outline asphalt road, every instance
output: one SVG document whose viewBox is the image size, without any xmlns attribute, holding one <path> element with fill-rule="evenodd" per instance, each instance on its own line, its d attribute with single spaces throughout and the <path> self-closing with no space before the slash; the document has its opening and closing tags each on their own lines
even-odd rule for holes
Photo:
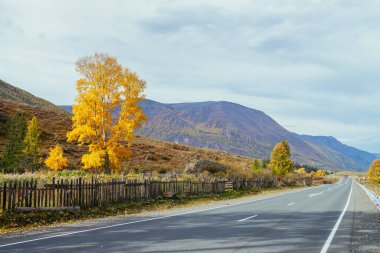
<svg viewBox="0 0 380 253">
<path fill-rule="evenodd" d="M 146 217 L 125 217 L 112 222 L 94 226 L 68 228 L 63 232 L 53 232 L 9 238 L 0 238 L 0 252 L 126 252 L 300 252 L 349 252 L 353 220 L 353 205 L 355 201 L 356 192 L 363 190 L 349 179 L 345 179 L 339 184 L 316 187 L 279 194 L 260 199 L 254 198 L 228 205 L 210 205 L 188 210 L 177 210 Z"/>
</svg>

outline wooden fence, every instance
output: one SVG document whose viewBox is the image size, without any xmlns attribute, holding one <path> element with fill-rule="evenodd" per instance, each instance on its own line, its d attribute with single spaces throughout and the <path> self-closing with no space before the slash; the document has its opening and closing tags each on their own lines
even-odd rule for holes
<svg viewBox="0 0 380 253">
<path fill-rule="evenodd" d="M 204 193 L 223 193 L 233 186 L 233 190 L 255 187 L 270 187 L 274 186 L 278 183 L 272 180 L 268 181 L 263 179 L 253 180 L 215 181 L 217 180 L 203 181 L 186 181 L 126 180 L 114 180 L 106 182 L 101 182 L 94 178 L 89 183 L 80 178 L 70 181 L 63 179 L 57 181 L 53 178 L 52 183 L 43 185 L 38 184 L 37 180 L 5 182 L 0 189 L 0 201 L 2 211 L 43 210 L 63 210 L 81 208 L 89 208 L 109 205 L 123 202 L 131 200 L 153 199 L 161 197 L 185 194 L 188 195 L 194 195 Z"/>
</svg>

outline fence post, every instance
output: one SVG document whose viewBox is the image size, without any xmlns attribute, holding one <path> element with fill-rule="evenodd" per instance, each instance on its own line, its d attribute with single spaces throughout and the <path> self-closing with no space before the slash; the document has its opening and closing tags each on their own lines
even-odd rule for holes
<svg viewBox="0 0 380 253">
<path fill-rule="evenodd" d="M 79 194 L 78 199 L 79 197 L 79 201 L 78 202 L 80 207 L 82 207 L 82 179 L 83 178 L 79 177 L 78 188 Z"/>
<path fill-rule="evenodd" d="M 2 207 L 4 212 L 6 209 L 6 199 L 7 189 L 6 191 L 7 184 L 8 183 L 4 182 L 3 195 L 3 202 Z"/>
<path fill-rule="evenodd" d="M 55 204 L 55 177 L 53 177 L 52 182 L 52 188 L 51 186 L 52 190 L 52 207 L 53 207 L 57 206 Z"/>
<path fill-rule="evenodd" d="M 37 207 L 37 178 L 34 182 L 34 187 L 33 185 L 34 193 L 34 202 L 33 203 L 34 207 Z"/>
</svg>

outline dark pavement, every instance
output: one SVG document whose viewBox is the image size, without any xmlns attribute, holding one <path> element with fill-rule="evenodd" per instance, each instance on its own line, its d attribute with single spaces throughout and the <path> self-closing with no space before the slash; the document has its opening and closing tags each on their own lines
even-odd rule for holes
<svg viewBox="0 0 380 253">
<path fill-rule="evenodd" d="M 331 252 L 350 252 L 355 197 L 361 189 L 348 178 L 335 185 L 327 185 L 273 196 L 261 199 L 254 199 L 229 205 L 220 205 L 201 207 L 190 210 L 175 210 L 153 216 L 139 217 L 125 217 L 117 222 L 112 222 L 98 226 L 68 228 L 65 232 L 52 232 L 26 236 L 0 239 L 0 252 L 107 252 L 309 252 L 323 252 L 323 248 Z M 332 233 L 334 227 L 337 223 L 341 215 L 341 222 L 337 228 L 336 233 Z M 327 243 L 330 235 L 331 243 Z"/>
</svg>

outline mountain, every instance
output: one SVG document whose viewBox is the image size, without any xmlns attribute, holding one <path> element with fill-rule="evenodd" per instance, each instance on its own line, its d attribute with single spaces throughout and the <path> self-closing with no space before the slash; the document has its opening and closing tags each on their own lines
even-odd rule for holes
<svg viewBox="0 0 380 253">
<path fill-rule="evenodd" d="M 319 136 L 299 135 L 288 131 L 263 112 L 237 104 L 223 101 L 217 102 L 210 101 L 206 102 L 190 103 L 164 104 L 150 100 L 143 100 L 141 105 L 149 120 L 142 129 L 137 130 L 138 134 L 159 140 L 185 144 L 197 147 L 215 149 L 242 156 L 256 157 L 260 158 L 268 157 L 275 144 L 282 140 L 287 140 L 292 148 L 293 159 L 299 163 L 328 169 L 339 170 L 349 169 L 362 171 L 367 170 L 371 162 L 377 157 L 373 154 L 359 150 L 341 143 L 333 137 Z M 25 91 L 0 80 L 0 152 L 4 143 L 4 131 L 6 122 L 12 113 L 18 110 L 25 112 L 27 116 L 38 115 L 43 126 L 42 137 L 46 138 L 45 145 L 46 150 L 56 142 L 63 143 L 78 165 L 79 154 L 85 151 L 76 149 L 74 145 L 65 143 L 65 135 L 71 125 L 70 114 L 73 107 L 69 106 L 59 107 L 48 101 L 37 97 Z M 142 163 L 137 158 L 135 162 Z M 145 137 L 139 137 L 145 140 Z"/>
<path fill-rule="evenodd" d="M 10 118 L 17 112 L 23 112 L 28 121 L 35 115 L 38 122 L 41 141 L 41 152 L 43 157 L 47 156 L 49 149 L 58 143 L 62 146 L 65 154 L 68 158 L 70 168 L 79 168 L 81 165 L 81 156 L 88 151 L 86 146 L 79 147 L 72 143 L 67 142 L 66 134 L 70 130 L 72 125 L 71 116 L 71 106 L 67 106 L 59 107 L 41 98 L 39 98 L 25 91 L 0 80 L 0 159 L 6 142 L 7 124 Z M 131 156 L 126 165 L 132 169 L 141 169 L 161 171 L 171 171 L 174 173 L 183 170 L 195 161 L 217 162 L 225 166 L 228 170 L 232 170 L 238 174 L 243 174 L 252 167 L 252 159 L 248 157 L 239 156 L 217 150 L 204 149 L 155 140 L 147 137 L 136 135 L 134 142 L 130 148 L 132 152 Z"/>
<path fill-rule="evenodd" d="M 347 170 L 366 171 L 371 163 L 376 157 L 375 155 L 343 144 L 333 137 L 301 135 L 288 131 L 263 112 L 237 104 L 223 101 L 215 102 L 211 101 L 207 102 L 164 104 L 151 100 L 143 100 L 140 105 L 149 119 L 142 129 L 137 130 L 138 134 L 160 140 L 190 145 L 198 147 L 215 149 L 239 155 L 262 158 L 269 157 L 274 146 L 282 140 L 288 141 L 292 150 L 293 159 L 298 163 L 334 170 Z M 63 106 L 67 111 L 71 112 L 71 106 Z"/>
<path fill-rule="evenodd" d="M 65 110 L 65 111 L 70 113 L 71 115 L 72 111 L 72 106 L 68 105 L 64 105 L 60 106 L 61 108 Z"/>
<path fill-rule="evenodd" d="M 318 147 L 323 147 L 323 149 L 318 152 L 327 152 L 326 155 L 331 156 L 333 160 L 339 163 L 346 164 L 346 168 L 359 168 L 363 171 L 366 171 L 374 159 L 376 159 L 376 155 L 374 154 L 351 147 L 342 143 L 335 138 L 330 136 L 318 136 L 302 135 L 299 137 L 312 146 L 315 145 L 315 149 L 319 150 Z"/>
<path fill-rule="evenodd" d="M 133 144 L 131 148 L 132 152 L 130 159 L 128 161 L 127 166 L 132 169 L 138 169 L 155 170 L 160 172 L 167 171 L 182 171 L 190 164 L 195 161 L 211 161 L 218 162 L 239 173 L 252 168 L 252 159 L 245 157 L 239 156 L 216 150 L 204 149 L 155 140 L 144 136 L 136 136 Z M 23 112 L 29 121 L 35 115 L 38 122 L 41 141 L 41 154 L 46 157 L 50 148 L 59 143 L 63 148 L 65 155 L 68 159 L 70 168 L 79 168 L 81 165 L 81 156 L 88 151 L 86 146 L 79 147 L 76 145 L 67 142 L 66 134 L 71 128 L 71 117 L 51 110 L 3 99 L 0 99 L 0 158 L 3 151 L 6 140 L 6 126 L 7 122 L 16 111 Z"/>
<path fill-rule="evenodd" d="M 209 102 L 165 104 L 146 99 L 141 105 L 149 120 L 142 129 L 138 130 L 138 134 L 161 140 L 187 144 L 194 146 L 217 149 L 236 154 L 254 157 L 268 157 L 275 144 L 282 140 L 288 141 L 293 151 L 293 157 L 296 162 L 329 169 L 338 170 L 350 169 L 362 171 L 367 170 L 369 165 L 375 157 L 373 154 L 350 147 L 341 143 L 332 137 L 298 135 L 287 130 L 263 112 L 230 102 Z"/>
<path fill-rule="evenodd" d="M 32 106 L 43 108 L 49 110 L 62 114 L 69 115 L 66 110 L 63 109 L 46 100 L 43 99 L 35 96 L 28 92 L 22 89 L 16 87 L 0 79 L 0 99 L 3 99 L 26 104 Z"/>
</svg>

